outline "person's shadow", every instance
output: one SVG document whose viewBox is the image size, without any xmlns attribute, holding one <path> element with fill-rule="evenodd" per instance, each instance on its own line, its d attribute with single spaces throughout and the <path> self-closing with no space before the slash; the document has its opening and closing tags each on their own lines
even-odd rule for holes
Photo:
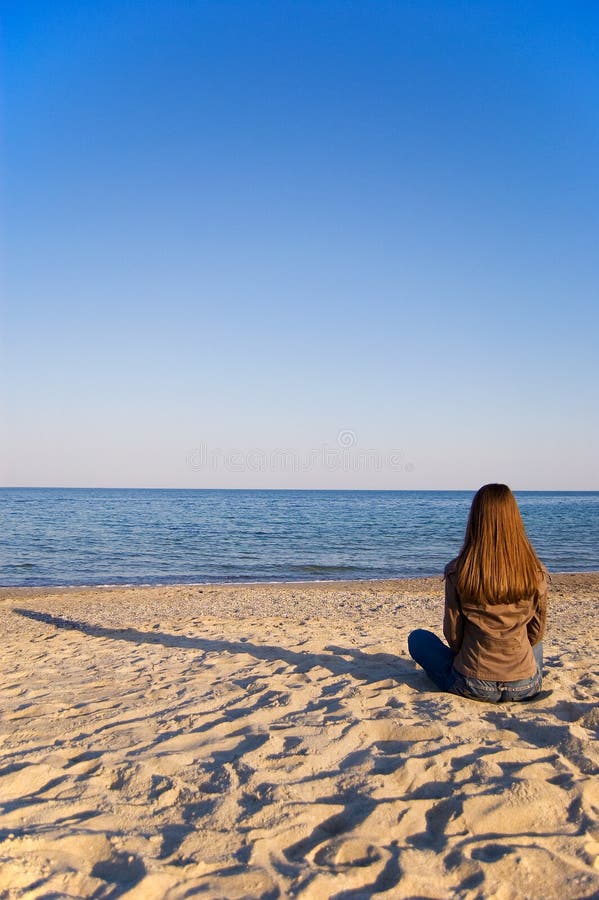
<svg viewBox="0 0 599 900">
<path fill-rule="evenodd" d="M 316 667 L 328 668 L 335 676 L 348 675 L 367 684 L 392 679 L 399 682 L 420 678 L 423 674 L 410 659 L 403 659 L 392 654 L 381 653 L 369 654 L 354 648 L 345 648 L 333 645 L 326 646 L 323 653 L 298 652 L 267 644 L 255 644 L 243 639 L 237 641 L 176 635 L 154 630 L 148 632 L 133 628 L 111 628 L 22 608 L 13 608 L 13 613 L 60 629 L 78 631 L 90 637 L 106 638 L 137 644 L 159 644 L 166 647 L 210 652 L 245 653 L 257 659 L 268 661 L 280 661 L 294 666 L 296 672 L 305 673 Z"/>
</svg>

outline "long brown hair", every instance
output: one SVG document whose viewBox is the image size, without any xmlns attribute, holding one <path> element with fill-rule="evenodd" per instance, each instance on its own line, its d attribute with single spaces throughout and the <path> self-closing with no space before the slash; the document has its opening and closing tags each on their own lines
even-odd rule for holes
<svg viewBox="0 0 599 900">
<path fill-rule="evenodd" d="M 537 592 L 540 578 L 546 571 L 536 554 L 528 538 L 515 497 L 507 485 L 493 483 L 482 486 L 474 497 L 468 519 L 464 543 L 456 562 L 457 579 L 456 588 L 459 595 L 465 599 L 484 605 L 504 602 L 513 603 L 525 598 L 534 597 Z"/>
</svg>

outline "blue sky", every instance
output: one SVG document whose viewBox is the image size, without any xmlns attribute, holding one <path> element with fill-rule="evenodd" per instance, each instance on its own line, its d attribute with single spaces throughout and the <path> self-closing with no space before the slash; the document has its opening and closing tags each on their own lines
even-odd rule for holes
<svg viewBox="0 0 599 900">
<path fill-rule="evenodd" d="M 204 487 L 471 488 L 499 479 L 518 489 L 598 489 L 599 440 L 597 408 L 599 296 L 599 8 L 590 3 L 226 2 L 29 1 L 2 3 L 3 134 L 2 147 L 3 262 L 2 345 L 3 484 L 16 485 Z M 277 449 L 301 463 L 281 471 L 271 460 Z M 335 465 L 320 465 L 322 448 L 338 454 Z M 366 466 L 357 457 L 368 449 L 380 463 Z"/>
</svg>

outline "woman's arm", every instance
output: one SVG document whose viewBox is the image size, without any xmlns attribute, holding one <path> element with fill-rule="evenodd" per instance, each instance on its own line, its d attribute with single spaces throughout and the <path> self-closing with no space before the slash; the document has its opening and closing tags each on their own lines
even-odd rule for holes
<svg viewBox="0 0 599 900">
<path fill-rule="evenodd" d="M 529 642 L 533 646 L 540 642 L 544 636 L 546 625 L 547 603 L 548 585 L 546 576 L 543 574 L 533 606 L 534 611 L 532 616 L 527 625 L 527 631 Z"/>
<path fill-rule="evenodd" d="M 453 583 L 446 571 L 445 578 L 445 603 L 443 629 L 443 633 L 450 647 L 454 654 L 458 653 L 463 641 L 464 629 L 464 617 L 459 603 L 459 599 Z"/>
</svg>

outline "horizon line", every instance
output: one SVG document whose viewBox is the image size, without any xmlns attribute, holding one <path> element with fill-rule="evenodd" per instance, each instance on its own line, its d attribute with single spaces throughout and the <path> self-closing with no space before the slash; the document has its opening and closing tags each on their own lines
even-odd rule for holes
<svg viewBox="0 0 599 900">
<path fill-rule="evenodd" d="M 453 492 L 457 493 L 476 492 L 480 486 L 471 488 L 467 487 L 459 488 L 358 488 L 354 487 L 342 488 L 276 487 L 221 487 L 127 486 L 93 485 L 0 485 L 0 490 L 113 490 L 132 491 L 136 490 L 175 491 L 268 491 L 321 492 L 390 492 L 398 493 L 417 492 Z M 599 493 L 599 488 L 510 488 L 513 492 L 542 493 Z"/>
</svg>

